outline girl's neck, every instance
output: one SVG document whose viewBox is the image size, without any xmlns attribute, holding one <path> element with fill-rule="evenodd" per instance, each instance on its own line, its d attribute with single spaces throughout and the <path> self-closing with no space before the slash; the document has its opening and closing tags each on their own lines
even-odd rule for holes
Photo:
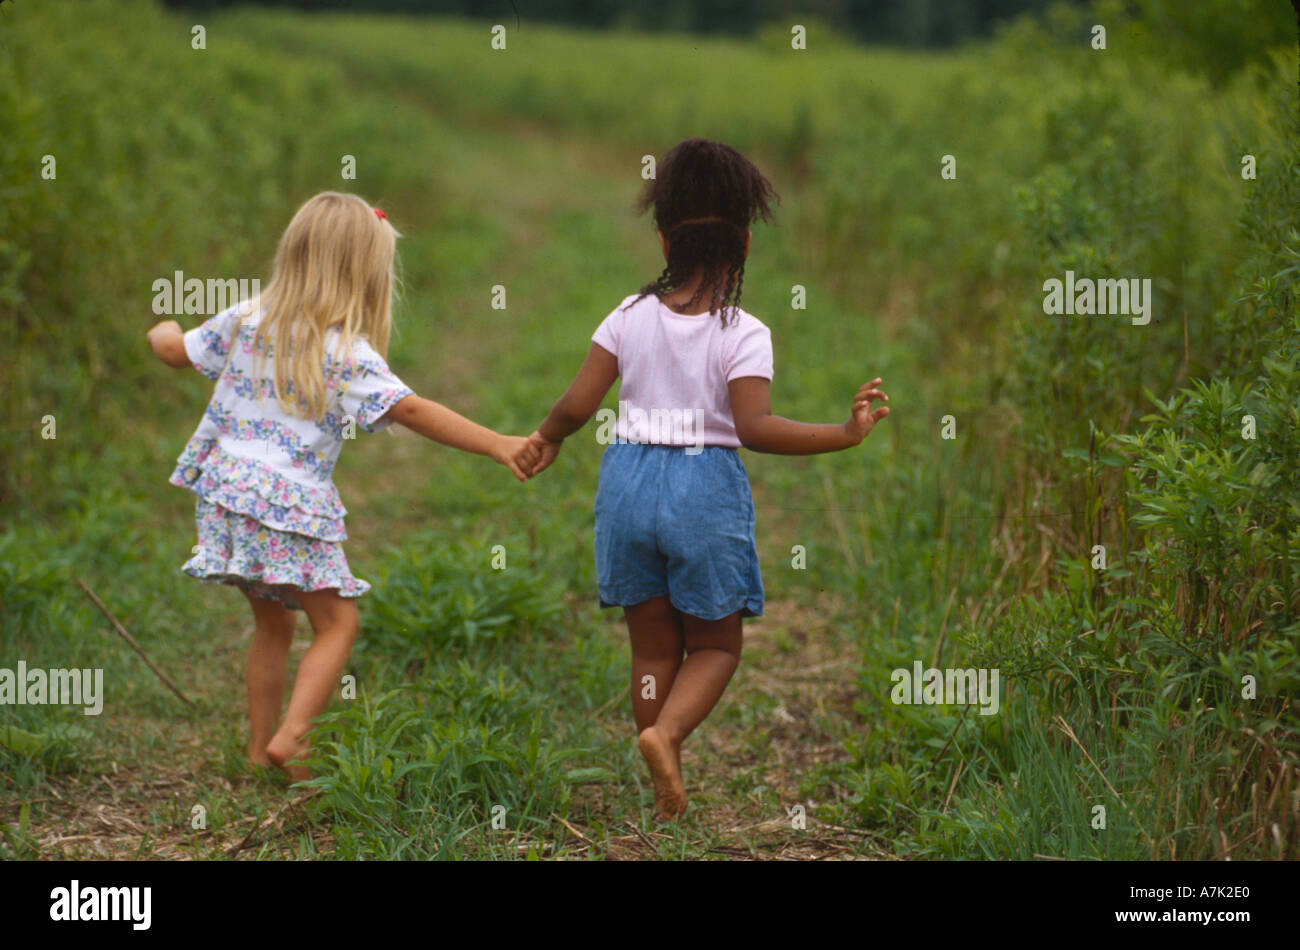
<svg viewBox="0 0 1300 950">
<path fill-rule="evenodd" d="M 702 298 L 691 303 L 692 297 L 696 294 L 702 279 L 701 275 L 697 275 L 669 294 L 660 296 L 661 302 L 674 312 L 683 315 L 693 316 L 700 315 L 710 312 L 709 301 Z"/>
</svg>

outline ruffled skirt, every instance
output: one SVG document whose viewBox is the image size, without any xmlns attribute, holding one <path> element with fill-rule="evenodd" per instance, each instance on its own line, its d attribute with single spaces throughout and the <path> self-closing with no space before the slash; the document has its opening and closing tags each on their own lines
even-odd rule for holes
<svg viewBox="0 0 1300 950">
<path fill-rule="evenodd" d="M 196 504 L 197 543 L 193 556 L 181 568 L 191 577 L 236 586 L 257 597 L 278 602 L 290 609 L 302 609 L 295 593 L 335 588 L 341 597 L 358 598 L 371 589 L 368 583 L 353 576 L 340 543 L 267 527 L 255 518 L 225 508 L 199 497 Z"/>
<path fill-rule="evenodd" d="M 169 480 L 171 484 L 191 490 L 207 500 L 233 512 L 251 516 L 270 528 L 333 541 L 346 541 L 344 517 L 347 513 L 331 481 L 314 488 L 292 479 L 256 459 L 228 454 L 215 439 L 199 438 L 196 434 L 186 445 Z"/>
</svg>

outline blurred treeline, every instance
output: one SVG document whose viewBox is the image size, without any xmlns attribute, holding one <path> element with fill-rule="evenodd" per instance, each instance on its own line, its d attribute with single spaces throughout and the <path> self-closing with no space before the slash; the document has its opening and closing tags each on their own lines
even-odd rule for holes
<svg viewBox="0 0 1300 950">
<path fill-rule="evenodd" d="M 997 23 L 1049 6 L 1053 0 L 815 0 L 794 4 L 777 0 L 667 0 L 651 4 L 621 0 L 594 2 L 588 0 L 393 0 L 265 0 L 258 5 L 308 10 L 334 10 L 438 14 L 491 19 L 508 25 L 542 22 L 591 28 L 748 35 L 763 24 L 813 18 L 861 41 L 919 46 L 946 46 L 970 36 L 988 35 Z M 211 9 L 241 5 L 239 0 L 168 0 L 169 6 Z"/>
<path fill-rule="evenodd" d="M 519 25 L 531 21 L 591 28 L 749 35 L 767 23 L 802 22 L 809 18 L 857 41 L 918 47 L 946 47 L 970 38 L 992 35 L 996 27 L 1023 14 L 1041 12 L 1054 5 L 1079 5 L 1076 0 L 989 0 L 804 0 L 795 4 L 778 0 L 669 0 L 649 4 L 627 0 L 383 0 L 251 0 L 166 0 L 166 6 L 195 9 L 217 9 L 247 4 L 310 11 L 391 12 L 454 15 Z M 1277 0 L 1268 8 L 1253 3 L 1247 7 L 1232 0 L 1130 0 L 1125 13 L 1142 18 L 1177 51 L 1217 75 L 1230 70 L 1279 38 L 1293 35 L 1295 16 L 1285 0 Z"/>
</svg>

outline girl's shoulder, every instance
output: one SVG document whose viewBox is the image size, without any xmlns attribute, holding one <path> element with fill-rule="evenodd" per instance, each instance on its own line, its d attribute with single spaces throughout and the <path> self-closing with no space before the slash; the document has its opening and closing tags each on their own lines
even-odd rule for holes
<svg viewBox="0 0 1300 950">
<path fill-rule="evenodd" d="M 612 316 L 625 313 L 634 310 L 655 309 L 658 304 L 658 297 L 653 294 L 642 295 L 638 293 L 634 293 L 623 298 L 610 314 Z"/>
<path fill-rule="evenodd" d="M 639 293 L 627 295 L 606 317 L 602 324 L 617 326 L 624 320 L 650 314 L 658 313 L 662 306 L 659 297 L 652 293 L 643 295 Z M 762 320 L 737 306 L 732 317 L 730 314 L 728 320 L 720 323 L 726 335 L 746 337 L 756 334 L 770 334 L 770 330 Z"/>
<path fill-rule="evenodd" d="M 627 296 L 601 320 L 598 331 L 598 335 L 607 332 L 617 335 L 630 317 L 634 320 L 652 310 L 658 305 L 658 298 L 652 294 L 646 295 L 632 294 Z"/>
<path fill-rule="evenodd" d="M 343 379 L 350 379 L 359 375 L 387 376 L 390 372 L 387 360 L 376 350 L 367 337 L 361 335 L 353 336 L 348 345 L 343 345 L 343 334 L 337 327 L 330 330 L 325 340 L 324 351 L 327 373 L 341 373 Z"/>
<path fill-rule="evenodd" d="M 246 339 L 257 330 L 265 315 L 265 310 L 261 307 L 257 298 L 246 301 L 241 301 L 216 317 L 214 322 L 218 323 L 220 332 L 237 332 L 241 338 Z"/>
<path fill-rule="evenodd" d="M 737 306 L 734 311 L 734 318 L 728 322 L 728 327 L 733 327 L 744 333 L 748 333 L 761 330 L 770 332 L 766 324 L 759 318 Z"/>
<path fill-rule="evenodd" d="M 264 317 L 266 312 L 260 301 L 260 297 L 254 297 L 236 304 L 230 308 L 228 312 L 243 325 L 256 326 Z"/>
<path fill-rule="evenodd" d="M 364 335 L 356 335 L 352 337 L 349 347 L 342 346 L 342 333 L 339 329 L 335 328 L 330 331 L 328 339 L 328 350 L 335 359 L 341 359 L 350 354 L 350 361 L 354 363 L 367 362 L 386 362 L 383 358 Z"/>
</svg>

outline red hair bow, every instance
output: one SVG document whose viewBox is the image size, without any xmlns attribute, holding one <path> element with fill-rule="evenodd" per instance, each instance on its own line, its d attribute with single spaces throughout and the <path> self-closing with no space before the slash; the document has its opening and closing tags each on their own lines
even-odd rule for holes
<svg viewBox="0 0 1300 950">
<path fill-rule="evenodd" d="M 375 206 L 372 210 L 373 210 L 377 217 L 381 219 L 385 219 L 388 217 L 383 210 Z"/>
</svg>

